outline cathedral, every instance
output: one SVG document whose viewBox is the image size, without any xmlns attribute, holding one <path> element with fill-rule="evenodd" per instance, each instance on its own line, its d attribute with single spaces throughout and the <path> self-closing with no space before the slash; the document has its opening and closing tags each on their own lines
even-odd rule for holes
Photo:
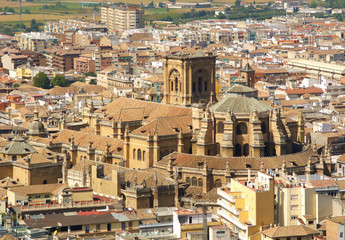
<svg viewBox="0 0 345 240">
<path fill-rule="evenodd" d="M 247 63 L 240 71 L 240 76 L 218 100 L 215 62 L 217 57 L 211 54 L 204 55 L 187 55 L 167 56 L 164 60 L 164 94 L 163 103 L 148 102 L 129 98 L 119 98 L 106 105 L 102 104 L 97 109 L 91 100 L 89 104 L 85 102 L 80 110 L 82 124 L 87 127 L 78 132 L 69 128 L 65 118 L 59 125 L 60 131 L 45 139 L 45 128 L 39 121 L 36 115 L 28 134 L 33 146 L 39 146 L 64 155 L 63 174 L 63 181 L 71 186 L 90 186 L 97 193 L 115 197 L 122 197 L 128 206 L 136 207 L 171 206 L 175 205 L 180 201 L 179 196 L 183 195 L 184 199 L 206 197 L 213 196 L 210 192 L 226 184 L 234 177 L 245 178 L 256 171 L 268 169 L 280 169 L 285 172 L 303 174 L 309 159 L 314 172 L 325 173 L 331 164 L 329 152 L 325 150 L 322 159 L 317 148 L 306 145 L 304 141 L 304 116 L 300 114 L 297 122 L 284 116 L 284 109 L 257 99 L 258 91 L 254 88 L 255 72 Z M 186 191 L 182 195 L 179 190 Z"/>
<path fill-rule="evenodd" d="M 92 103 L 82 108 L 82 121 L 89 123 L 89 129 L 97 135 L 116 138 L 123 141 L 123 166 L 139 169 L 151 167 L 166 155 L 175 152 L 212 156 L 235 157 L 254 157 L 279 156 L 300 151 L 304 141 L 304 124 L 303 115 L 301 115 L 298 122 L 286 118 L 282 109 L 276 106 L 260 101 L 257 97 L 257 90 L 253 89 L 255 72 L 248 63 L 242 68 L 238 83 L 230 87 L 222 99 L 216 99 L 215 55 L 210 54 L 204 55 L 187 55 L 167 56 L 164 60 L 164 98 L 161 104 L 122 98 L 117 99 L 111 103 L 96 110 Z"/>
</svg>

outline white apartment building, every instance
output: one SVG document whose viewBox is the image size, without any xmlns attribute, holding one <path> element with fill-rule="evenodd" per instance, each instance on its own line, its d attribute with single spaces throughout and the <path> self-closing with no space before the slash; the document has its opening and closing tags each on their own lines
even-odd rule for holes
<svg viewBox="0 0 345 240">
<path fill-rule="evenodd" d="M 109 32 L 121 31 L 142 28 L 144 28 L 145 24 L 144 21 L 144 10 L 138 7 L 129 6 L 125 7 L 119 6 L 112 6 L 108 7 L 101 7 L 101 22 L 106 24 Z"/>
</svg>

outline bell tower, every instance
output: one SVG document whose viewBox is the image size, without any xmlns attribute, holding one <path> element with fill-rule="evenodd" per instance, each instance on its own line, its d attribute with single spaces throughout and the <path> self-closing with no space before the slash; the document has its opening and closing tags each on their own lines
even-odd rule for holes
<svg viewBox="0 0 345 240">
<path fill-rule="evenodd" d="M 253 88 L 254 88 L 255 78 L 255 70 L 247 63 L 240 71 L 240 77 L 246 80 L 247 86 Z"/>
<path fill-rule="evenodd" d="M 204 55 L 182 55 L 166 56 L 164 60 L 164 97 L 163 101 L 168 104 L 173 104 L 185 106 L 189 106 L 194 103 L 198 103 L 201 101 L 215 103 L 216 100 L 215 95 L 216 84 L 215 75 L 215 66 L 216 56 L 211 53 Z"/>
</svg>

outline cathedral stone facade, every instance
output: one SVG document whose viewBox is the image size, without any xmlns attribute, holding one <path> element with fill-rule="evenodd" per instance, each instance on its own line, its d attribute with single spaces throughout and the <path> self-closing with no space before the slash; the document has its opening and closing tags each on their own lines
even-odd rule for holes
<svg viewBox="0 0 345 240">
<path fill-rule="evenodd" d="M 164 97 L 163 101 L 168 104 L 174 104 L 186 106 L 191 106 L 191 104 L 201 102 L 199 101 L 215 102 L 215 66 L 216 56 L 212 54 L 205 55 L 195 55 L 167 56 L 164 60 Z"/>
</svg>

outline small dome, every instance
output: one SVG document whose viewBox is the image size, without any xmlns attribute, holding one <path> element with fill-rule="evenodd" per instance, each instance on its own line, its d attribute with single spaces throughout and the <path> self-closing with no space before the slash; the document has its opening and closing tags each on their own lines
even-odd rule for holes
<svg viewBox="0 0 345 240">
<path fill-rule="evenodd" d="M 28 134 L 31 135 L 41 135 L 46 134 L 46 130 L 42 122 L 41 123 L 38 119 L 34 119 L 34 121 L 30 124 Z"/>
</svg>

